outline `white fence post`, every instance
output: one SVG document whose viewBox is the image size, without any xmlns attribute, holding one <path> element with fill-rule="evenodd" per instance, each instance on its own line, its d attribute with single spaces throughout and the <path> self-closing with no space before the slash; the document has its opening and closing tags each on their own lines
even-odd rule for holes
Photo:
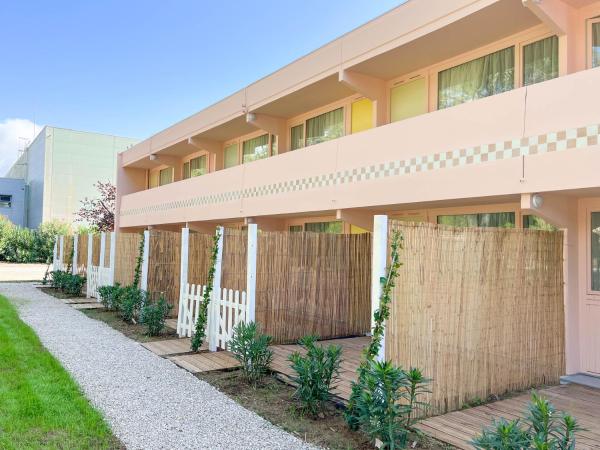
<svg viewBox="0 0 600 450">
<path fill-rule="evenodd" d="M 59 239 L 59 257 L 60 265 L 59 270 L 63 270 L 65 269 L 64 264 L 64 237 L 62 234 Z"/>
<path fill-rule="evenodd" d="M 109 266 L 110 273 L 109 278 L 109 285 L 114 285 L 115 275 L 115 271 L 116 249 L 116 241 L 117 237 L 116 232 L 110 232 L 110 243 Z"/>
<path fill-rule="evenodd" d="M 215 263 L 215 272 L 213 282 L 211 300 L 209 304 L 209 318 L 208 322 L 209 340 L 209 351 L 217 351 L 217 346 L 218 332 L 220 317 L 220 301 L 222 294 L 221 287 L 222 265 L 222 258 L 224 235 L 224 228 L 220 226 L 216 228 L 219 235 L 217 246 L 217 255 Z"/>
<path fill-rule="evenodd" d="M 78 257 L 78 234 L 74 234 L 73 241 L 73 247 L 72 268 L 72 274 L 75 275 L 78 273 L 78 267 L 77 263 Z"/>
<path fill-rule="evenodd" d="M 92 269 L 93 257 L 93 234 L 89 232 L 88 237 L 87 259 L 86 274 L 86 297 L 89 298 L 91 297 L 89 286 L 90 288 L 90 274 Z"/>
<path fill-rule="evenodd" d="M 371 291 L 371 329 L 375 326 L 374 317 L 374 313 L 379 307 L 380 296 L 382 292 L 381 285 L 381 277 L 385 277 L 386 273 L 388 237 L 388 217 L 385 215 L 374 215 L 374 221 L 372 247 L 372 268 Z M 378 361 L 385 361 L 385 332 L 380 350 L 377 356 Z"/>
<path fill-rule="evenodd" d="M 100 254 L 98 267 L 104 267 L 105 256 L 106 248 L 106 234 L 105 232 L 101 232 L 100 249 Z"/>
<path fill-rule="evenodd" d="M 53 249 L 53 266 L 52 264 L 53 271 L 56 271 L 57 270 L 58 258 L 58 244 L 59 238 L 58 234 L 55 238 L 55 241 Z"/>
<path fill-rule="evenodd" d="M 247 312 L 247 316 L 246 320 L 249 322 L 254 322 L 256 309 L 255 303 L 256 281 L 257 244 L 257 224 L 251 224 L 248 224 L 247 233 L 247 277 L 246 292 Z"/>
<path fill-rule="evenodd" d="M 183 317 L 185 310 L 184 308 L 187 301 L 186 293 L 187 295 L 188 271 L 189 247 L 189 228 L 186 227 L 181 229 L 181 248 L 180 271 L 180 290 L 178 314 L 177 327 L 177 332 L 180 337 L 182 337 L 182 323 Z"/>
<path fill-rule="evenodd" d="M 148 287 L 148 278 L 149 256 L 149 249 L 150 231 L 145 229 L 144 234 L 144 238 L 143 257 L 141 270 L 141 274 L 140 289 L 146 291 Z"/>
</svg>

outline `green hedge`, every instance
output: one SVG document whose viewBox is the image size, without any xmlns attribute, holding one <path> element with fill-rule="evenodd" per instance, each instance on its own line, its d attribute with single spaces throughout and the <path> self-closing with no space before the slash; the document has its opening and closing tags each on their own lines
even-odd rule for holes
<svg viewBox="0 0 600 450">
<path fill-rule="evenodd" d="M 50 262 L 52 258 L 55 239 L 57 235 L 66 234 L 70 234 L 70 225 L 56 221 L 43 223 L 36 229 L 31 229 L 19 227 L 15 225 L 3 216 L 0 216 L 0 261 L 5 261 L 23 263 L 46 263 Z"/>
</svg>

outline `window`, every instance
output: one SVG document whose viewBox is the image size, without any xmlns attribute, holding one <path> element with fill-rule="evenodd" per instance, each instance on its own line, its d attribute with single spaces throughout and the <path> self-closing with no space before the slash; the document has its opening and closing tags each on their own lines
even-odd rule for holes
<svg viewBox="0 0 600 450">
<path fill-rule="evenodd" d="M 420 78 L 406 82 L 392 88 L 390 96 L 390 106 L 391 122 L 402 120 L 428 112 L 428 106 L 427 102 L 428 96 L 426 78 L 422 77 Z"/>
<path fill-rule="evenodd" d="M 271 135 L 271 156 L 277 155 L 278 153 L 278 140 L 277 135 Z"/>
<path fill-rule="evenodd" d="M 207 155 L 203 155 L 196 158 L 191 159 L 188 164 L 189 164 L 189 172 L 187 177 L 185 175 L 185 163 L 184 166 L 184 178 L 187 178 L 194 177 L 206 174 L 208 172 L 207 167 Z"/>
<path fill-rule="evenodd" d="M 438 75 L 438 110 L 510 90 L 514 88 L 514 47 L 510 47 L 442 71 Z"/>
<path fill-rule="evenodd" d="M 0 194 L 0 208 L 11 208 L 12 202 L 12 195 Z"/>
<path fill-rule="evenodd" d="M 591 291 L 600 291 L 600 212 L 593 212 L 591 215 L 591 249 L 590 253 L 591 259 Z"/>
<path fill-rule="evenodd" d="M 293 225 L 289 226 L 289 231 L 292 232 L 302 232 L 303 230 L 303 226 L 301 225 Z"/>
<path fill-rule="evenodd" d="M 543 218 L 533 215 L 523 215 L 523 228 L 529 229 L 549 231 L 557 231 L 558 228 L 542 219 Z"/>
<path fill-rule="evenodd" d="M 307 120 L 306 123 L 306 145 L 313 145 L 340 137 L 344 135 L 344 108 L 338 108 L 338 109 L 328 112 Z"/>
<path fill-rule="evenodd" d="M 558 36 L 552 36 L 547 38 L 534 42 L 523 47 L 523 85 L 526 86 L 558 77 Z"/>
<path fill-rule="evenodd" d="M 159 185 L 162 186 L 173 182 L 173 170 L 172 166 L 167 168 L 163 169 L 160 170 L 159 175 Z"/>
<path fill-rule="evenodd" d="M 246 163 L 268 157 L 268 151 L 269 137 L 268 133 L 263 135 L 243 142 L 243 157 L 242 162 Z"/>
<path fill-rule="evenodd" d="M 600 66 L 600 22 L 596 22 L 592 24 L 592 41 L 591 45 L 592 49 L 592 67 L 596 67 Z"/>
<path fill-rule="evenodd" d="M 364 98 L 351 103 L 351 133 L 355 133 L 369 129 L 373 127 L 373 103 L 370 99 Z"/>
<path fill-rule="evenodd" d="M 291 150 L 295 150 L 304 147 L 304 123 L 290 128 L 292 129 L 290 130 L 291 146 Z"/>
<path fill-rule="evenodd" d="M 224 152 L 224 168 L 232 167 L 238 165 L 238 143 L 233 143 L 225 147 Z"/>
<path fill-rule="evenodd" d="M 149 175 L 149 188 L 154 188 L 159 186 L 159 172 L 157 171 L 151 171 Z"/>
<path fill-rule="evenodd" d="M 308 232 L 329 233 L 339 234 L 343 232 L 343 223 L 340 221 L 333 221 L 329 222 L 319 222 L 305 223 L 304 229 Z"/>
<path fill-rule="evenodd" d="M 190 178 L 190 162 L 188 161 L 183 164 L 183 179 L 187 179 Z"/>
<path fill-rule="evenodd" d="M 437 216 L 437 224 L 446 225 L 457 227 L 488 227 L 511 228 L 515 227 L 515 212 L 500 212 L 498 213 L 484 213 L 472 214 L 450 215 L 441 215 Z"/>
</svg>

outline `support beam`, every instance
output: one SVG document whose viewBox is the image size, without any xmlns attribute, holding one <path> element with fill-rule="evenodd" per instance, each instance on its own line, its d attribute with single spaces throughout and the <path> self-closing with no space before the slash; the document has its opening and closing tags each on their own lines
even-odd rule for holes
<svg viewBox="0 0 600 450">
<path fill-rule="evenodd" d="M 114 285 L 115 279 L 116 254 L 116 243 L 117 237 L 116 232 L 110 232 L 110 250 L 109 257 L 110 279 L 110 286 Z"/>
<path fill-rule="evenodd" d="M 289 150 L 289 143 L 287 126 L 287 122 L 285 118 L 267 115 L 253 112 L 249 112 L 246 116 L 246 122 L 254 126 L 259 129 L 263 130 L 278 137 L 278 151 L 280 154 Z"/>
<path fill-rule="evenodd" d="M 248 314 L 247 321 L 252 322 L 256 321 L 256 313 L 255 315 L 256 308 L 255 303 L 256 281 L 256 271 L 257 249 L 257 224 L 248 224 L 247 243 L 247 267 L 246 274 L 247 272 L 246 289 L 246 299 L 248 307 Z"/>
<path fill-rule="evenodd" d="M 79 235 L 76 233 L 73 238 L 73 255 L 71 263 L 71 266 L 72 274 L 75 275 L 78 273 L 78 268 L 77 264 L 78 256 L 78 241 Z"/>
<path fill-rule="evenodd" d="M 382 291 L 381 280 L 386 274 L 388 238 L 388 217 L 385 215 L 374 215 L 372 246 L 372 257 L 371 292 L 371 330 L 375 325 L 374 314 L 379 308 L 380 299 Z M 380 350 L 377 356 L 378 361 L 385 361 L 385 332 L 384 334 Z"/>
<path fill-rule="evenodd" d="M 567 35 L 569 32 L 569 19 L 573 11 L 572 7 L 561 0 L 522 0 L 523 5 L 527 8 L 534 14 L 556 34 L 559 36 Z"/>
<path fill-rule="evenodd" d="M 385 80 L 348 70 L 340 70 L 339 75 L 339 80 L 350 88 L 373 101 L 373 126 L 379 126 L 388 123 L 387 112 L 387 105 L 386 84 Z"/>
<path fill-rule="evenodd" d="M 282 219 L 273 218 L 265 217 L 247 217 L 243 220 L 245 225 L 256 224 L 261 230 L 268 231 L 287 231 L 286 222 Z"/>
<path fill-rule="evenodd" d="M 90 286 L 90 273 L 93 262 L 93 234 L 89 232 L 88 236 L 87 257 L 86 274 L 87 286 Z M 86 291 L 86 298 L 91 298 L 89 287 Z"/>
<path fill-rule="evenodd" d="M 372 211 L 367 210 L 338 209 L 336 212 L 336 219 L 341 220 L 355 226 L 357 226 L 371 232 L 373 231 L 374 220 L 373 218 L 377 215 Z"/>
<path fill-rule="evenodd" d="M 147 291 L 148 287 L 148 279 L 149 257 L 149 249 L 150 231 L 145 229 L 144 234 L 144 239 L 143 252 L 141 272 L 140 289 L 146 291 Z"/>
<path fill-rule="evenodd" d="M 189 137 L 188 140 L 188 144 L 200 150 L 208 151 L 209 155 L 209 172 L 213 172 L 219 170 L 223 168 L 223 142 L 199 137 Z"/>
<path fill-rule="evenodd" d="M 184 298 L 187 291 L 188 275 L 188 271 L 189 263 L 188 265 L 189 251 L 189 228 L 186 227 L 181 229 L 181 248 L 180 271 L 180 282 L 179 307 L 177 325 L 177 333 L 180 338 L 183 337 L 183 334 L 181 325 L 183 318 L 185 307 L 185 303 Z"/>
</svg>

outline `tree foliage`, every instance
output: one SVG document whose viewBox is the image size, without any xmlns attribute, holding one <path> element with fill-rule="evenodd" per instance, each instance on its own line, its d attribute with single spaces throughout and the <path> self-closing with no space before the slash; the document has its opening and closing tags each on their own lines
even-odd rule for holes
<svg viewBox="0 0 600 450">
<path fill-rule="evenodd" d="M 100 232 L 108 232 L 114 230 L 114 223 L 116 199 L 116 187 L 111 183 L 98 181 L 94 185 L 98 191 L 98 197 L 91 199 L 87 197 L 81 202 L 81 206 L 79 210 L 76 214 L 78 221 L 84 222 L 92 226 Z"/>
</svg>

